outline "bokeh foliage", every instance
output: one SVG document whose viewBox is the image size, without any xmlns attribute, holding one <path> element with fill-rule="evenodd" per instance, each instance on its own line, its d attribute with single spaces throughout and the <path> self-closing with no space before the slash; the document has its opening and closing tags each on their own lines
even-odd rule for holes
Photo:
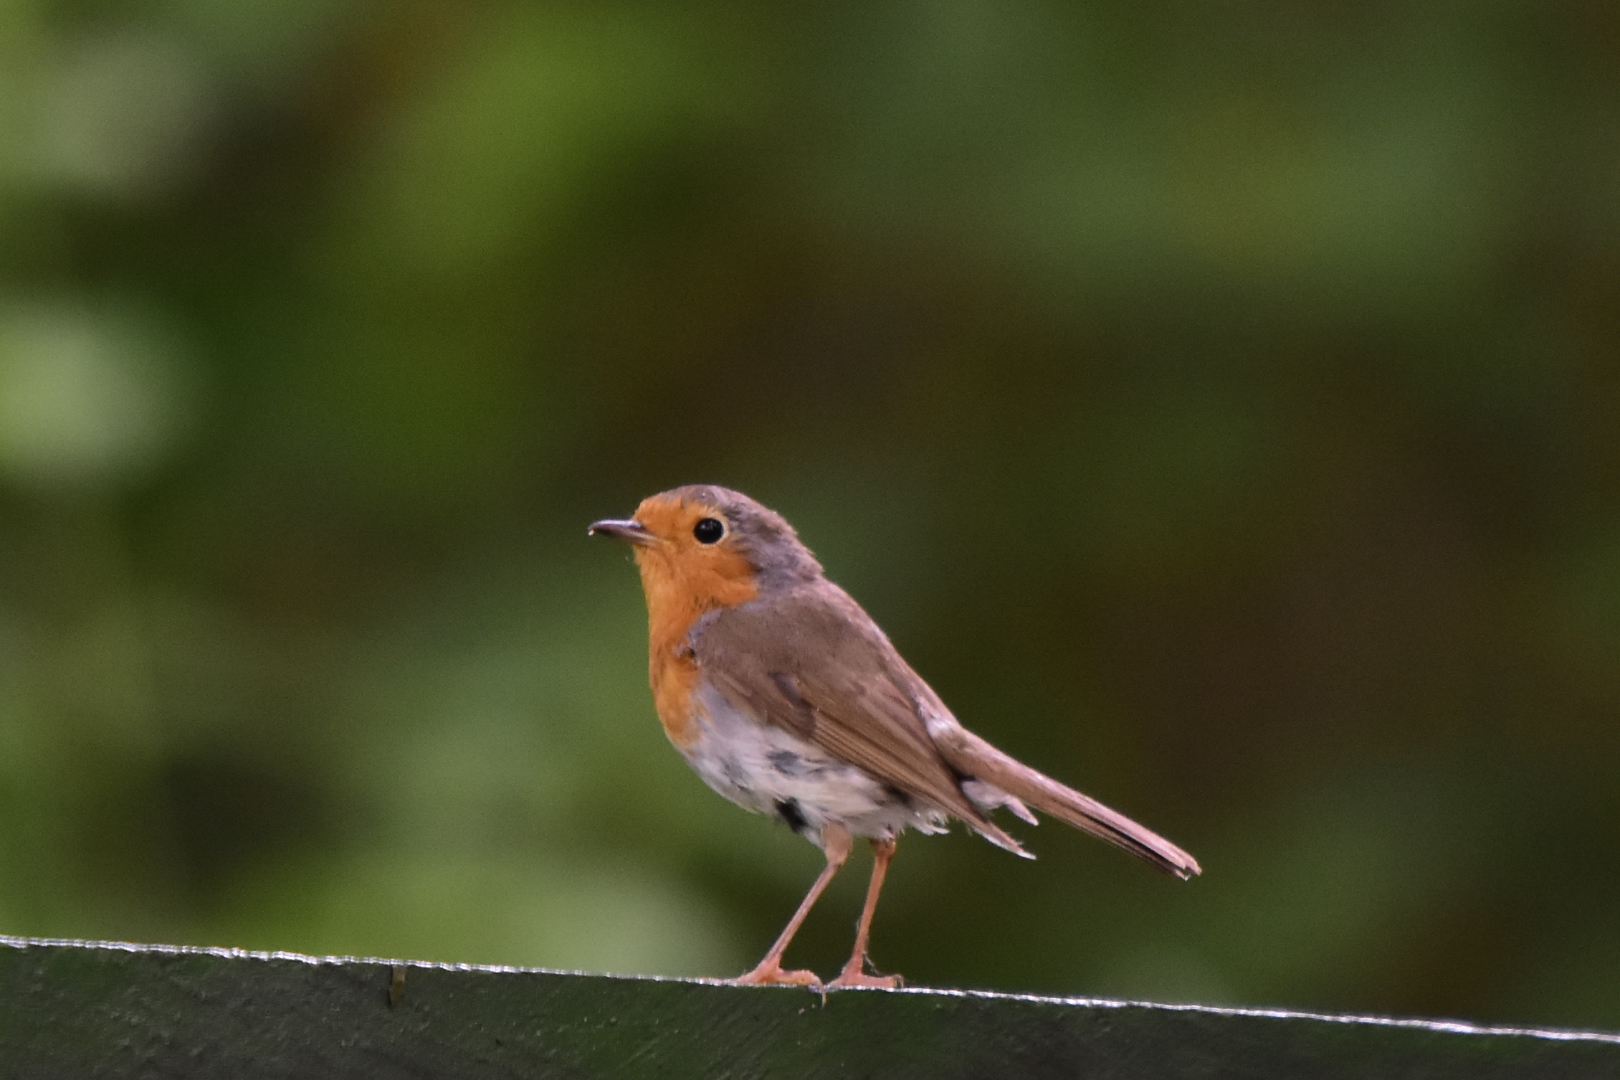
<svg viewBox="0 0 1620 1080">
<path fill-rule="evenodd" d="M 0 931 L 671 973 L 729 974 L 763 950 L 820 863 L 803 841 L 710 795 L 662 741 L 646 689 L 640 592 L 622 551 L 585 541 L 583 526 L 678 482 L 727 482 L 780 509 L 967 722 L 1011 751 L 1160 828 L 1202 858 L 1205 878 L 1177 886 L 1056 825 L 1023 833 L 1041 860 L 1025 865 L 967 836 L 905 841 L 877 925 L 874 959 L 923 983 L 1620 1026 L 1620 730 L 1620 20 L 1601 4 L 875 3 L 788 6 L 153 0 L 127 4 L 0 1 Z M 828 972 L 841 961 L 865 866 L 857 863 L 807 927 L 795 956 Z"/>
</svg>

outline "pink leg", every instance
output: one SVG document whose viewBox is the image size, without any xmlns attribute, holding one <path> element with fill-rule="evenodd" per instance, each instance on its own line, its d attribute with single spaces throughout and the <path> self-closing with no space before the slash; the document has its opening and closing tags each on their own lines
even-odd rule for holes
<svg viewBox="0 0 1620 1080">
<path fill-rule="evenodd" d="M 828 988 L 873 987 L 894 989 L 903 984 L 899 975 L 879 976 L 866 974 L 864 970 L 871 923 L 889 863 L 896 849 L 895 839 L 870 840 L 875 861 L 863 910 L 858 924 L 857 935 L 852 955 L 839 976 L 830 984 Z"/>
<path fill-rule="evenodd" d="M 820 988 L 820 980 L 813 972 L 806 970 L 784 970 L 780 965 L 781 958 L 804 920 L 824 890 L 848 858 L 852 847 L 852 837 L 842 826 L 830 823 L 822 829 L 823 849 L 827 860 L 825 867 L 776 941 L 761 962 L 749 972 L 729 982 L 739 985 L 787 984 Z"/>
</svg>

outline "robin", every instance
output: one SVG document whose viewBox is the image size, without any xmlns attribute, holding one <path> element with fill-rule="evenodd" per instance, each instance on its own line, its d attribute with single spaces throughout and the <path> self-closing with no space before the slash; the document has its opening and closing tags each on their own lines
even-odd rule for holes
<svg viewBox="0 0 1620 1080">
<path fill-rule="evenodd" d="M 825 866 L 790 921 L 757 967 L 732 982 L 821 987 L 813 971 L 783 969 L 781 958 L 809 911 L 850 854 L 855 837 L 867 838 L 875 859 L 851 957 L 830 987 L 898 987 L 900 978 L 866 972 L 869 929 L 888 866 L 903 829 L 939 834 L 953 817 L 1007 851 L 1033 858 L 989 817 L 999 807 L 1034 825 L 1032 807 L 1117 846 L 1184 880 L 1201 871 L 1193 856 L 1123 815 L 1013 759 L 963 727 L 860 606 L 824 574 L 821 565 L 783 518 L 740 492 L 699 484 L 675 489 L 644 499 L 632 519 L 596 521 L 587 530 L 631 543 L 649 613 L 650 677 L 657 713 L 670 740 L 709 787 L 749 811 L 775 816 L 824 851 Z"/>
</svg>

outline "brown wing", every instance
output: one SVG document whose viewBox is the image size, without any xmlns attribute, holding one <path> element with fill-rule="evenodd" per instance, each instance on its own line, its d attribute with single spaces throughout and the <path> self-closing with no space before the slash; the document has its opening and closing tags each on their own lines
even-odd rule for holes
<svg viewBox="0 0 1620 1080">
<path fill-rule="evenodd" d="M 1183 879 L 1202 872 L 1193 856 L 1133 820 L 1017 761 L 962 726 L 853 599 L 824 579 L 774 598 L 767 604 L 746 604 L 714 614 L 695 643 L 698 660 L 708 678 L 733 702 L 865 770 L 878 779 L 960 817 L 992 842 L 1023 855 L 1023 849 L 992 823 L 962 792 L 961 780 L 974 778 Z"/>
<path fill-rule="evenodd" d="M 1025 855 L 1018 843 L 999 829 L 962 793 L 958 777 L 940 753 L 917 710 L 915 699 L 894 677 L 914 677 L 886 637 L 857 604 L 834 584 L 821 580 L 772 597 L 769 603 L 744 604 L 709 616 L 692 643 L 704 676 L 734 704 L 813 743 L 838 759 L 860 767 L 882 783 L 958 817 L 996 844 Z"/>
</svg>

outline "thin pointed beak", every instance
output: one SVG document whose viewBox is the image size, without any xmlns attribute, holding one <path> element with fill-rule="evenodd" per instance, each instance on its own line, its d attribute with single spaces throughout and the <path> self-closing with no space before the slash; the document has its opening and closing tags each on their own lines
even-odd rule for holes
<svg viewBox="0 0 1620 1080">
<path fill-rule="evenodd" d="M 605 535 L 625 541 L 637 546 L 646 546 L 652 544 L 655 539 L 654 535 L 641 524 L 633 519 L 625 520 L 606 519 L 592 523 L 588 529 L 588 536 Z"/>
</svg>

